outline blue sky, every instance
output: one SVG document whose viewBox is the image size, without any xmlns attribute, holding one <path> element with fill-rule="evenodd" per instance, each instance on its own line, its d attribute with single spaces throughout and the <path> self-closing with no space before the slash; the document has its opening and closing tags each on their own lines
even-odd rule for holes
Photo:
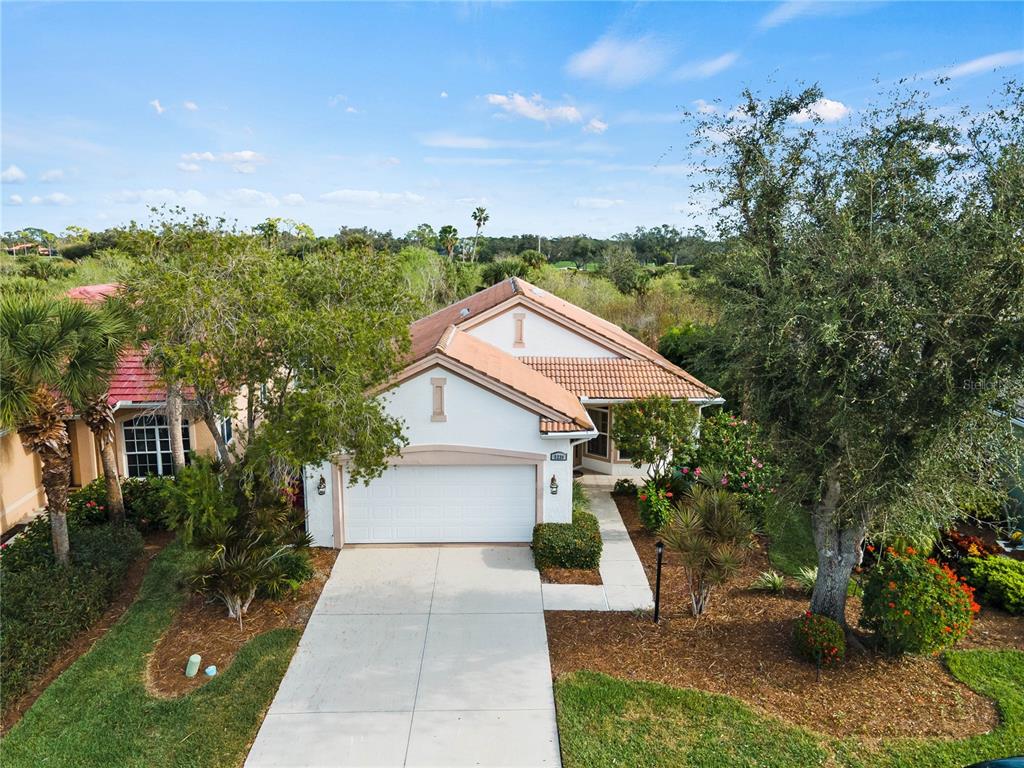
<svg viewBox="0 0 1024 768">
<path fill-rule="evenodd" d="M 491 214 L 490 233 L 611 234 L 641 225 L 671 224 L 684 229 L 705 222 L 705 205 L 690 188 L 697 178 L 680 109 L 730 108 L 745 85 L 763 91 L 818 82 L 824 89 L 821 117 L 837 123 L 855 118 L 883 85 L 908 76 L 951 75 L 945 100 L 981 110 L 1003 79 L 1024 74 L 1024 3 L 771 3 L 332 4 L 4 3 L 2 7 L 2 113 L 3 231 L 34 225 L 60 231 L 69 223 L 94 229 L 146 218 L 147 204 L 173 203 L 239 220 L 245 226 L 276 215 L 310 223 L 320 234 L 362 224 L 403 233 L 420 222 L 453 223 L 468 234 L 472 207 L 485 204 Z"/>
</svg>

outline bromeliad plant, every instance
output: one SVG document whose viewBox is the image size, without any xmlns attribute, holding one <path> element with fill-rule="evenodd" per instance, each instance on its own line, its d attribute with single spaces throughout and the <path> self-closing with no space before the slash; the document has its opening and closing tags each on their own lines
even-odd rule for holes
<svg viewBox="0 0 1024 768">
<path fill-rule="evenodd" d="M 864 590 L 862 624 L 866 628 L 874 631 L 880 648 L 891 655 L 929 653 L 950 647 L 967 635 L 971 627 L 973 616 L 980 608 L 974 599 L 974 590 L 948 566 L 930 558 L 926 558 L 912 547 L 897 550 L 889 546 L 869 573 Z"/>
<path fill-rule="evenodd" d="M 701 483 L 694 486 L 684 499 L 676 503 L 673 516 L 660 532 L 667 547 L 679 554 L 684 570 L 690 595 L 692 614 L 698 617 L 704 613 L 713 590 L 738 571 L 752 543 L 752 528 L 735 495 L 728 491 Z"/>
</svg>

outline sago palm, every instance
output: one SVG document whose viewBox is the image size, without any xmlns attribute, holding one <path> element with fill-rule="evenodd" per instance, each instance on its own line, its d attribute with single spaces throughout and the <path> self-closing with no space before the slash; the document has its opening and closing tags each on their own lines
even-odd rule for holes
<svg viewBox="0 0 1024 768">
<path fill-rule="evenodd" d="M 100 391 L 104 391 L 117 359 L 107 342 L 107 318 L 94 308 L 68 299 L 55 299 L 39 295 L 17 296 L 0 296 L 0 428 L 16 430 L 25 446 L 39 457 L 55 556 L 60 563 L 69 563 L 70 553 L 66 517 L 71 473 L 71 446 L 66 421 Z"/>
<path fill-rule="evenodd" d="M 750 547 L 752 528 L 733 493 L 698 483 L 675 507 L 673 516 L 662 530 L 661 535 L 667 547 L 679 554 L 687 580 L 693 614 L 698 617 L 704 612 L 714 587 L 719 586 L 738 571 Z"/>
</svg>

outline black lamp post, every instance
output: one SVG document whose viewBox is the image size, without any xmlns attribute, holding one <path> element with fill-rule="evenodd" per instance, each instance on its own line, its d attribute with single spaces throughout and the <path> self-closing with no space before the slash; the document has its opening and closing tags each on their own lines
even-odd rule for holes
<svg viewBox="0 0 1024 768">
<path fill-rule="evenodd" d="M 659 540 L 656 544 L 656 583 L 655 592 L 654 615 L 654 622 L 659 623 L 660 607 L 660 590 L 662 563 L 664 548 L 664 543 Z"/>
</svg>

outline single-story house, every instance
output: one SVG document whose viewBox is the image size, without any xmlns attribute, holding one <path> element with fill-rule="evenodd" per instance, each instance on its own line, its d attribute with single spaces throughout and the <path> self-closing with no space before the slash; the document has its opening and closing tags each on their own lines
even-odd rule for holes
<svg viewBox="0 0 1024 768">
<path fill-rule="evenodd" d="M 404 368 L 380 390 L 389 413 L 403 419 L 408 444 L 380 478 L 350 486 L 345 457 L 305 470 L 304 485 L 308 529 L 317 545 L 338 547 L 360 543 L 475 542 L 526 542 L 537 522 L 570 522 L 573 470 L 617 476 L 642 475 L 617 448 L 610 434 L 617 404 L 652 395 L 664 395 L 702 407 L 723 402 L 719 394 L 618 327 L 519 278 L 510 278 L 411 324 L 411 351 Z"/>
<path fill-rule="evenodd" d="M 108 391 L 108 400 L 115 413 L 115 452 L 121 477 L 138 477 L 171 474 L 169 434 L 163 413 L 166 397 L 166 389 L 154 371 L 145 365 L 144 354 L 138 350 L 128 350 L 121 357 Z M 16 431 L 0 432 L 0 534 L 26 519 L 46 505 L 39 459 L 24 447 Z M 71 442 L 72 471 L 71 482 L 73 488 L 80 487 L 102 475 L 102 467 L 97 443 L 87 425 L 77 417 L 66 422 Z M 217 446 L 204 422 L 184 420 L 183 439 L 186 451 L 215 455 Z M 74 288 L 67 293 L 71 298 L 94 303 L 117 290 L 117 285 L 104 284 Z M 229 418 L 222 421 L 221 428 L 227 442 L 232 439 L 232 422 Z"/>
</svg>

